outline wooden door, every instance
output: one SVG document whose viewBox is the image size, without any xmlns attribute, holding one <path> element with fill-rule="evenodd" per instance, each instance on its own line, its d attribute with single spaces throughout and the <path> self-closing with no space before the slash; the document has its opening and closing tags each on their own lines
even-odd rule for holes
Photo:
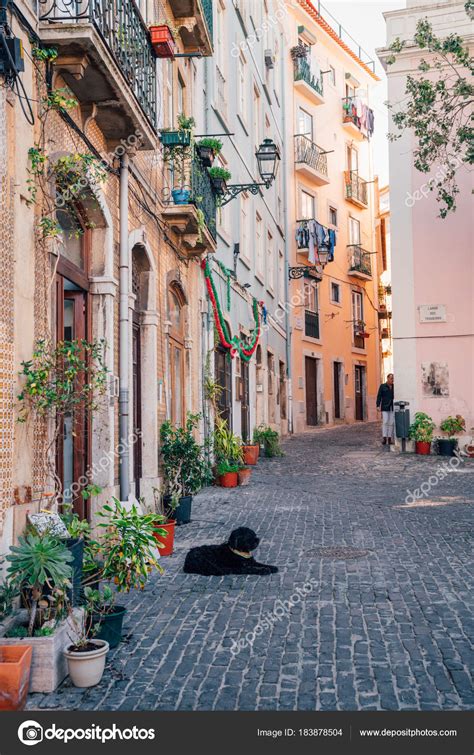
<svg viewBox="0 0 474 755">
<path fill-rule="evenodd" d="M 317 399 L 317 361 L 315 358 L 305 357 L 305 376 L 306 398 L 306 417 L 307 425 L 314 426 L 318 424 Z"/>
<path fill-rule="evenodd" d="M 341 365 L 337 362 L 333 362 L 333 380 L 334 402 L 334 419 L 341 419 L 341 412 L 340 391 L 341 387 L 340 380 Z"/>
<path fill-rule="evenodd" d="M 230 356 L 226 350 L 218 347 L 215 352 L 215 379 L 221 390 L 218 400 L 218 410 L 221 418 L 227 421 L 229 428 L 232 428 L 232 372 Z"/>
<path fill-rule="evenodd" d="M 57 473 L 62 485 L 63 500 L 66 505 L 72 505 L 74 511 L 81 519 L 86 516 L 85 503 L 80 492 L 72 493 L 72 485 L 84 477 L 87 468 L 88 456 L 88 435 L 89 426 L 87 412 L 78 405 L 74 410 L 66 414 L 61 422 L 57 444 L 56 457 Z M 86 319 L 87 293 L 62 277 L 57 276 L 57 340 L 64 342 L 87 338 L 87 323 Z"/>
<path fill-rule="evenodd" d="M 241 436 L 245 443 L 249 441 L 250 418 L 249 415 L 250 410 L 249 401 L 249 364 L 242 359 L 241 362 Z"/>
<path fill-rule="evenodd" d="M 364 420 L 364 390 L 365 368 L 359 365 L 355 365 L 355 420 Z"/>
<path fill-rule="evenodd" d="M 132 332 L 132 362 L 133 384 L 133 392 L 132 396 L 133 404 L 133 411 L 132 415 L 133 421 L 133 433 L 136 435 L 137 439 L 133 446 L 133 473 L 136 497 L 139 498 L 140 494 L 140 480 L 142 476 L 142 446 L 141 439 L 142 423 L 141 400 L 141 341 L 140 326 L 134 317 Z"/>
</svg>

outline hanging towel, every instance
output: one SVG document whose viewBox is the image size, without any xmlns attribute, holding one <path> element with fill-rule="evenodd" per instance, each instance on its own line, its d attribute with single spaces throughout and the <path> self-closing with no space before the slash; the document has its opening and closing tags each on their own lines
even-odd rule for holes
<svg viewBox="0 0 474 755">
<path fill-rule="evenodd" d="M 310 220 L 308 224 L 309 238 L 308 248 L 309 250 L 308 257 L 308 261 L 314 265 L 316 261 L 315 248 L 317 244 L 317 222 L 314 220 Z"/>
<path fill-rule="evenodd" d="M 333 229 L 329 229 L 328 233 L 329 237 L 329 260 L 331 263 L 334 259 L 334 253 L 337 237 L 336 238 L 336 233 Z"/>
</svg>

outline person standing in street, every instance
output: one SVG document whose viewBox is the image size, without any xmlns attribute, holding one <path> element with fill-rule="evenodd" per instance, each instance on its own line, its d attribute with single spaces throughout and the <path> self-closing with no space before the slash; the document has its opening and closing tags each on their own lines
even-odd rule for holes
<svg viewBox="0 0 474 755">
<path fill-rule="evenodd" d="M 378 410 L 382 412 L 382 434 L 383 438 L 382 445 L 392 445 L 394 442 L 394 428 L 395 424 L 394 419 L 394 375 L 391 373 L 387 375 L 387 381 L 381 384 L 378 391 L 376 405 Z"/>
</svg>

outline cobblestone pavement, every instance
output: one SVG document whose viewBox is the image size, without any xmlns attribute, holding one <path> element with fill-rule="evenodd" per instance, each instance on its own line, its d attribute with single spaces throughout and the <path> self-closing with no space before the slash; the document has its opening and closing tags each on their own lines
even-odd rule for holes
<svg viewBox="0 0 474 755">
<path fill-rule="evenodd" d="M 472 505 L 474 501 L 474 461 L 467 460 L 415 504 L 405 504 L 407 489 L 415 489 L 442 467 L 441 458 L 397 454 L 380 446 L 375 424 L 331 429 L 295 437 L 285 442 L 285 458 L 260 461 L 249 487 L 232 490 L 214 488 L 203 491 L 194 501 L 193 523 L 178 529 L 176 553 L 166 560 L 166 576 L 153 579 L 142 594 L 129 596 L 125 642 L 112 652 L 101 684 L 86 691 L 73 688 L 67 680 L 55 694 L 30 696 L 29 708 L 157 710 L 186 709 L 303 709 L 473 709 L 474 695 L 469 670 L 474 668 L 472 653 L 472 612 Z M 186 551 L 192 545 L 222 541 L 236 525 L 249 525 L 263 537 L 257 559 L 278 565 L 281 572 L 270 577 L 201 577 L 180 572 Z M 239 639 L 247 645 L 237 653 Z"/>
</svg>

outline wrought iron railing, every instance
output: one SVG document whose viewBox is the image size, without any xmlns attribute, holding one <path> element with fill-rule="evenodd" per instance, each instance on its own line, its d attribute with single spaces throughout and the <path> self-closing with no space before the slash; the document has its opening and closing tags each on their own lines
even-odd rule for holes
<svg viewBox="0 0 474 755">
<path fill-rule="evenodd" d="M 327 155 L 322 148 L 315 144 L 306 135 L 295 135 L 295 163 L 304 163 L 327 177 L 328 175 Z"/>
<path fill-rule="evenodd" d="M 95 27 L 115 59 L 123 75 L 152 126 L 156 129 L 157 111 L 156 94 L 157 90 L 156 73 L 156 64 L 150 43 L 148 31 L 134 0 L 39 0 L 39 20 L 51 23 L 90 23 Z"/>
<path fill-rule="evenodd" d="M 351 244 L 347 246 L 349 254 L 349 272 L 356 271 L 364 274 L 368 276 L 372 276 L 371 257 L 370 253 L 357 244 Z"/>
<path fill-rule="evenodd" d="M 203 16 L 205 20 L 208 30 L 211 41 L 212 44 L 213 40 L 213 0 L 199 0 L 202 6 L 203 12 Z"/>
<path fill-rule="evenodd" d="M 206 225 L 211 235 L 215 239 L 217 235 L 216 220 L 217 209 L 216 200 L 216 195 L 212 189 L 211 182 L 208 172 L 195 152 L 191 162 L 191 201 L 198 209 L 202 211 Z"/>
<path fill-rule="evenodd" d="M 319 339 L 320 335 L 319 322 L 319 314 L 320 313 L 308 310 L 305 310 L 305 335 L 312 338 Z"/>
<path fill-rule="evenodd" d="M 323 97 L 323 82 L 321 76 L 317 77 L 313 75 L 309 61 L 304 57 L 295 58 L 294 65 L 294 81 L 298 81 L 303 80 L 319 94 Z"/>
<path fill-rule="evenodd" d="M 345 171 L 345 194 L 347 199 L 355 201 L 365 205 L 368 205 L 368 186 L 367 182 L 359 176 L 358 171 Z"/>
</svg>

